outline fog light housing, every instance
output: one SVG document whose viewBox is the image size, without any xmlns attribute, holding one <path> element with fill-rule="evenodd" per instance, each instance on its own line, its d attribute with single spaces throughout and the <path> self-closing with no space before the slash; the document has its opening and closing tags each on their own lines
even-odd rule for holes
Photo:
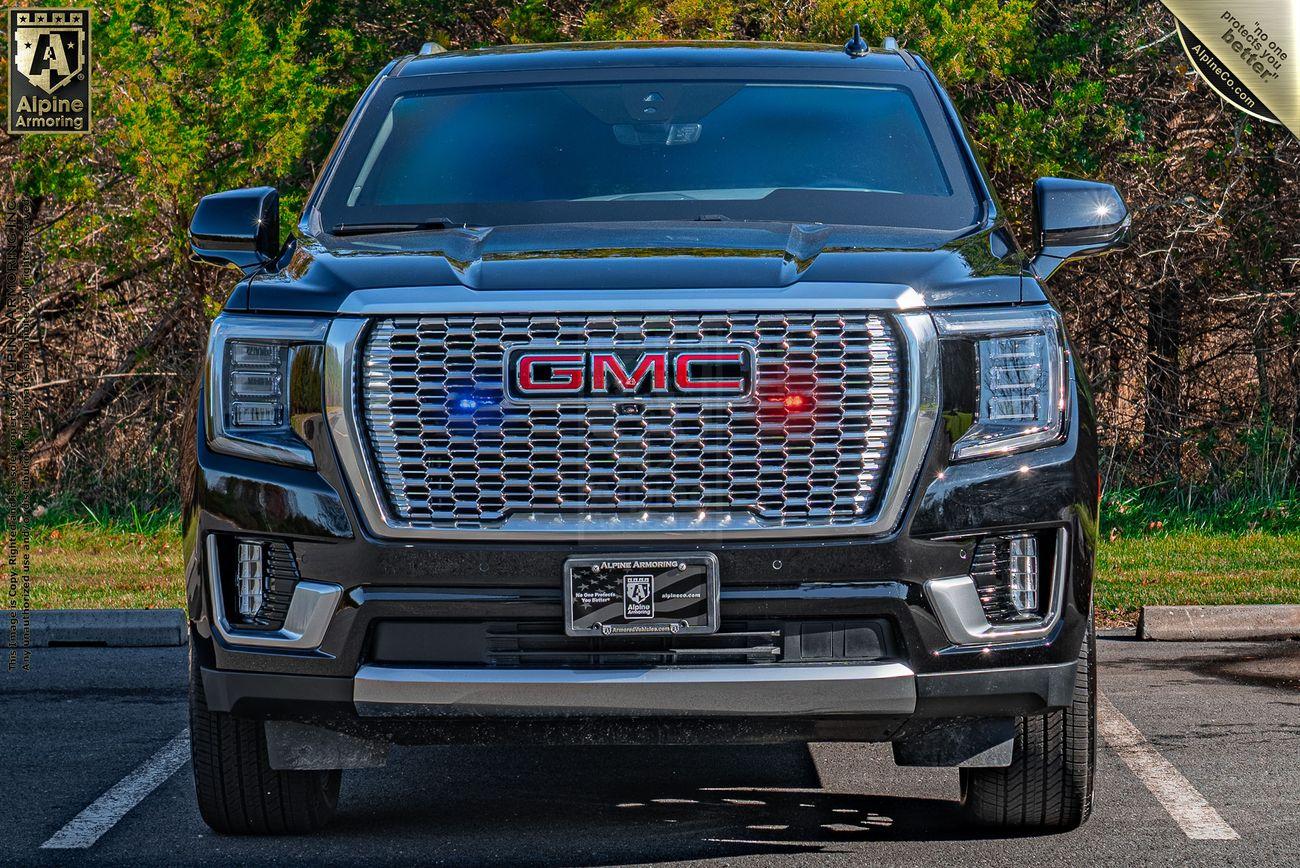
<svg viewBox="0 0 1300 868">
<path fill-rule="evenodd" d="M 1039 606 L 1039 587 L 1038 549 L 1036 537 L 1030 535 L 1019 535 L 1009 538 L 1009 587 L 1012 603 L 1020 615 L 1037 614 Z"/>
<path fill-rule="evenodd" d="M 265 596 L 265 575 L 262 544 L 257 542 L 239 541 L 237 548 L 236 588 L 239 614 L 247 621 L 253 621 L 263 608 Z"/>
<path fill-rule="evenodd" d="M 1036 620 L 1042 616 L 1043 590 L 1039 539 L 1035 533 L 987 537 L 981 540 L 972 559 L 970 574 L 976 585 L 981 605 L 989 622 L 993 624 L 1002 624 Z"/>
</svg>

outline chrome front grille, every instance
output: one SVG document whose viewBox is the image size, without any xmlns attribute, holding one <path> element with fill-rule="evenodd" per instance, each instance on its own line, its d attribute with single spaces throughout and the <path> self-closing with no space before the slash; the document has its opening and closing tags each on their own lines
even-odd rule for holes
<svg viewBox="0 0 1300 868">
<path fill-rule="evenodd" d="M 377 319 L 358 352 L 358 418 L 388 521 L 413 529 L 470 529 L 564 523 L 579 532 L 592 520 L 628 531 L 689 530 L 703 523 L 716 528 L 755 529 L 866 523 L 877 506 L 900 421 L 902 398 L 899 340 L 886 316 L 864 311 L 815 312 L 430 315 Z M 650 348 L 734 344 L 753 346 L 757 358 L 754 397 L 727 402 L 692 399 L 617 402 L 574 399 L 524 404 L 504 397 L 504 356 L 511 346 Z M 812 398 L 811 411 L 790 413 L 781 403 L 787 393 Z"/>
</svg>

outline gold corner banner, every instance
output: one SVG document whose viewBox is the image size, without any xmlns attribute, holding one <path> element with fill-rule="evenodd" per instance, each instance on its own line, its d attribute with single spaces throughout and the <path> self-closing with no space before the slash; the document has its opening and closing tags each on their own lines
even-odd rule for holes
<svg viewBox="0 0 1300 868">
<path fill-rule="evenodd" d="M 1238 109 L 1263 120 L 1284 125 L 1294 134 L 1300 135 L 1300 0 L 1161 0 L 1178 20 L 1178 34 L 1192 66 L 1223 99 Z"/>
</svg>

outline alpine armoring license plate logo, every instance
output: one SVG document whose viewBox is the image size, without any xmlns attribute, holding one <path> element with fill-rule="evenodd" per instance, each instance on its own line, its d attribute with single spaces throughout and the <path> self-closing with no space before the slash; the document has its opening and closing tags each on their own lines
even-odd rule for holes
<svg viewBox="0 0 1300 868">
<path fill-rule="evenodd" d="M 608 555 L 569 558 L 564 565 L 565 609 L 565 632 L 571 636 L 664 636 L 714 633 L 718 626 L 719 579 L 717 558 L 712 553 Z"/>
<path fill-rule="evenodd" d="M 753 392 L 755 375 L 754 350 L 748 345 L 729 344 L 712 346 L 694 345 L 687 347 L 601 347 L 525 346 L 509 349 L 505 364 L 506 394 L 516 401 L 552 401 L 576 398 L 613 400 L 656 399 L 731 400 L 746 398 Z"/>
</svg>

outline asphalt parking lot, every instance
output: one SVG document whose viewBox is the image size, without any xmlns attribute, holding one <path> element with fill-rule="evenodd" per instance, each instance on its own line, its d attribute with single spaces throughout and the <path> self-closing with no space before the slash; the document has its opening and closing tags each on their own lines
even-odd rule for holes
<svg viewBox="0 0 1300 868">
<path fill-rule="evenodd" d="M 198 818 L 185 746 L 184 648 L 53 648 L 34 651 L 31 672 L 0 675 L 0 730 L 3 734 L 0 864 L 110 864 L 422 862 L 599 865 L 627 863 L 808 864 L 1295 864 L 1300 861 L 1300 643 L 1149 643 L 1109 636 L 1100 642 L 1103 713 L 1096 809 L 1090 823 L 1072 833 L 1005 838 L 965 825 L 957 808 L 957 773 L 949 770 L 898 769 L 884 746 L 833 744 L 798 747 L 616 748 L 401 748 L 386 768 L 345 775 L 338 822 L 311 838 L 239 839 L 214 836 Z"/>
</svg>

